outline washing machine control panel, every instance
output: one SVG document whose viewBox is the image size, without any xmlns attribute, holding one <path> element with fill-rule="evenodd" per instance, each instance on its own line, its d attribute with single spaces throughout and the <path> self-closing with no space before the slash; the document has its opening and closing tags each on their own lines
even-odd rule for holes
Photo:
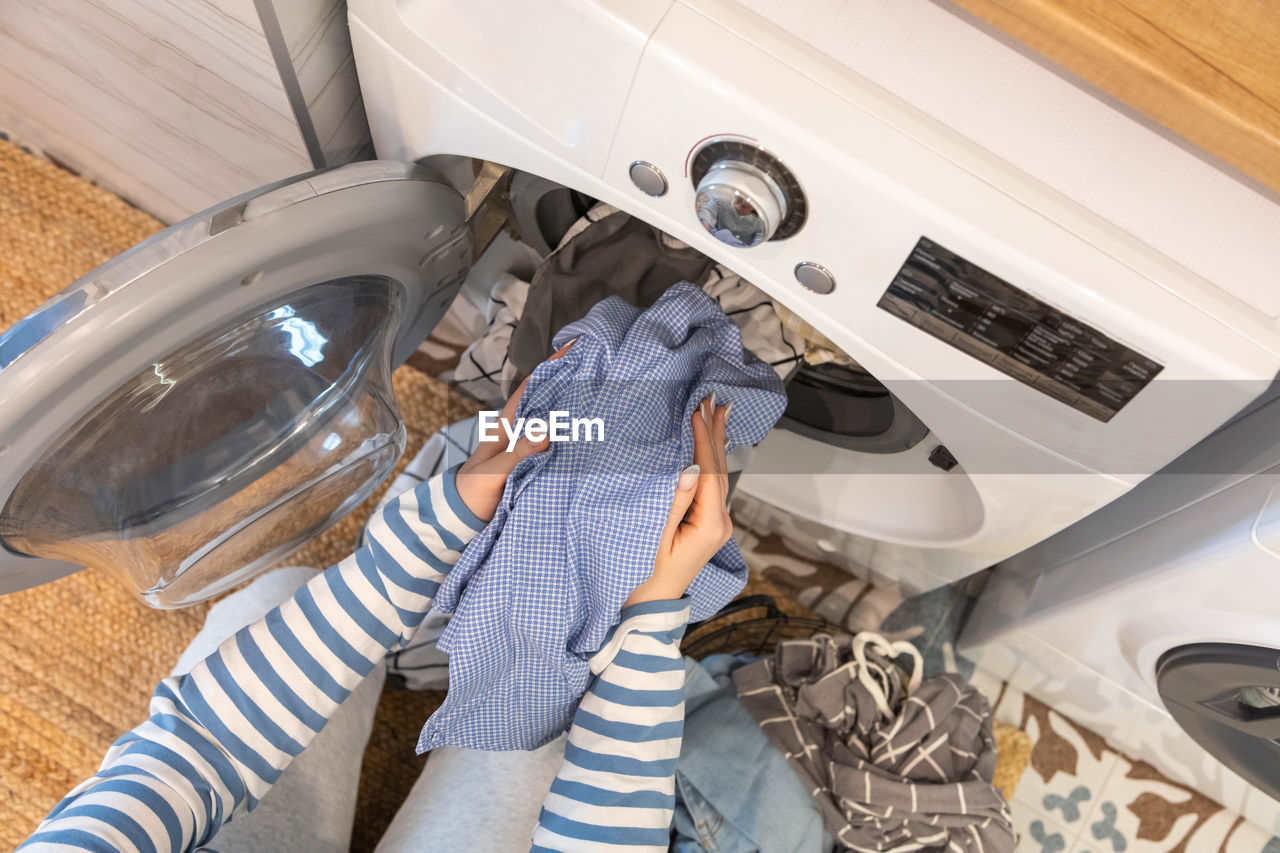
<svg viewBox="0 0 1280 853">
<path fill-rule="evenodd" d="M 1163 369 L 1162 365 L 1090 326 L 1041 301 L 929 239 L 921 238 L 877 305 L 972 356 L 988 362 L 1002 372 L 1101 421 L 1107 422 Z"/>
<path fill-rule="evenodd" d="M 695 210 L 699 223 L 711 234 L 728 245 L 740 248 L 756 246 L 768 240 L 780 240 L 792 236 L 803 226 L 807 211 L 805 197 L 796 178 L 775 156 L 745 139 L 730 137 L 709 140 L 693 154 L 689 172 L 696 190 Z"/>
</svg>

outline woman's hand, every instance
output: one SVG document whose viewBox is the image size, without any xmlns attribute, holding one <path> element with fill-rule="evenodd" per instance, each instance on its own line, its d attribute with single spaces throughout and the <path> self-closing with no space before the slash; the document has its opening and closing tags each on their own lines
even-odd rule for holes
<svg viewBox="0 0 1280 853">
<path fill-rule="evenodd" d="M 627 606 L 647 601 L 677 599 L 682 597 L 695 576 L 732 536 L 732 524 L 727 507 L 728 483 L 725 443 L 725 426 L 731 405 L 716 407 L 713 394 L 695 410 L 691 419 L 695 447 L 694 464 L 681 473 L 668 519 L 660 539 L 653 572 L 650 578 L 637 587 L 626 602 Z"/>
<path fill-rule="evenodd" d="M 522 458 L 544 451 L 550 444 L 549 437 L 535 443 L 523 435 L 513 448 L 508 450 L 506 440 L 500 436 L 496 441 L 481 441 L 468 459 L 458 470 L 455 483 L 459 496 L 476 517 L 484 521 L 492 519 L 510 473 Z M 516 389 L 499 415 L 506 424 L 514 424 L 518 405 L 529 379 L 527 376 Z M 555 360 L 565 355 L 574 344 L 570 341 L 547 360 Z"/>
</svg>

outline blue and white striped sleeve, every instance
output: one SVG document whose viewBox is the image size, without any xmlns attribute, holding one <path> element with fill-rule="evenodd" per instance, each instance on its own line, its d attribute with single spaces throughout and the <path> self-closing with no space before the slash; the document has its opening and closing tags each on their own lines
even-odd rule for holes
<svg viewBox="0 0 1280 853">
<path fill-rule="evenodd" d="M 576 711 L 568 737 L 564 763 L 544 802 L 532 844 L 533 853 L 552 851 L 623 851 L 641 853 L 668 851 L 674 804 L 674 774 L 681 747 L 684 722 L 684 663 L 678 647 L 689 618 L 688 598 L 679 600 L 644 602 L 625 609 L 614 632 L 590 662 L 595 678 Z"/>
<path fill-rule="evenodd" d="M 368 523 L 366 546 L 302 586 L 291 599 L 227 640 L 188 674 L 162 680 L 150 702 L 151 717 L 112 745 L 97 775 L 71 790 L 20 849 L 27 853 L 50 851 L 191 851 L 207 843 L 238 808 L 252 808 L 391 647 L 409 640 L 429 609 L 441 581 L 483 524 L 464 504 L 455 487 L 453 468 L 393 500 Z"/>
</svg>

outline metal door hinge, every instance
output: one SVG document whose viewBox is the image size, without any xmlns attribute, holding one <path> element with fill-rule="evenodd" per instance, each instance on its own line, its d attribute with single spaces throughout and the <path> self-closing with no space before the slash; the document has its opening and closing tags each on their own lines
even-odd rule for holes
<svg viewBox="0 0 1280 853">
<path fill-rule="evenodd" d="M 510 198 L 509 193 L 514 169 L 482 160 L 477 168 L 474 181 L 465 196 L 465 206 L 466 220 L 472 235 L 472 261 L 478 259 L 502 230 L 511 220 Z"/>
<path fill-rule="evenodd" d="M 464 278 L 471 265 L 480 257 L 500 232 L 512 221 L 509 202 L 509 189 L 514 170 L 488 161 L 476 160 L 473 183 L 464 196 L 464 222 L 443 235 L 443 226 L 425 236 L 428 242 L 435 246 L 420 259 L 420 266 L 425 278 L 436 281 L 435 294 L 448 289 Z"/>
</svg>

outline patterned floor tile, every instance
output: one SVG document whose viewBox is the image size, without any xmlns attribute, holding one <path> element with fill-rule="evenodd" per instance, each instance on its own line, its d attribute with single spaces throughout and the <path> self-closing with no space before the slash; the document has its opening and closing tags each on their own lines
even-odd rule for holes
<svg viewBox="0 0 1280 853">
<path fill-rule="evenodd" d="M 1040 819 L 1043 842 L 1023 839 L 1018 849 L 1041 850 L 1034 844 L 1053 846 L 1051 827 L 1069 844 L 1063 853 L 1280 853 L 1280 840 L 1190 787 L 1168 779 L 1148 763 L 1124 756 L 1107 745 L 1101 737 L 1014 688 L 1004 687 L 993 714 L 998 721 L 1020 726 L 1033 740 L 1031 762 L 1015 790 L 1011 808 L 1016 826 L 1031 832 L 1033 822 Z M 979 669 L 974 678 L 981 682 L 984 677 Z"/>
<path fill-rule="evenodd" d="M 1159 853 L 1166 851 L 1215 853 L 1224 849 L 1230 840 L 1232 848 L 1260 853 L 1270 841 L 1264 832 L 1190 787 L 1169 780 L 1147 763 L 1118 755 L 1116 768 L 1100 795 L 1100 809 L 1089 831 L 1096 837 L 1121 843 L 1122 847 L 1104 846 L 1100 853 Z"/>
<path fill-rule="evenodd" d="M 968 679 L 974 671 L 974 664 L 955 652 L 955 642 L 966 619 L 973 608 L 985 577 L 977 576 L 904 600 L 882 623 L 879 630 L 892 640 L 905 639 L 916 645 L 924 657 L 925 678 L 944 672 L 958 672 Z"/>
<path fill-rule="evenodd" d="M 1028 806 L 1021 808 L 1014 808 L 1012 812 L 1014 828 L 1017 839 L 1016 853 L 1069 853 L 1077 838 L 1076 831 Z"/>
<path fill-rule="evenodd" d="M 1227 830 L 1226 840 L 1218 849 L 1223 853 L 1280 853 L 1280 839 L 1272 836 L 1262 828 L 1225 811 L 1222 818 L 1233 818 L 1231 828 Z M 1187 853 L 1198 853 L 1202 849 L 1208 853 L 1210 847 L 1190 847 Z"/>
<path fill-rule="evenodd" d="M 825 619 L 852 633 L 863 630 L 879 630 L 886 620 L 904 601 L 898 587 L 877 587 L 866 579 L 856 577 L 834 565 L 796 555 L 777 535 L 756 533 L 735 518 L 735 536 L 747 562 L 781 593 L 804 605 Z"/>
<path fill-rule="evenodd" d="M 972 678 L 988 697 L 991 702 L 995 721 L 1021 728 L 1024 702 L 1024 695 L 1021 690 L 980 669 L 976 669 Z"/>
<path fill-rule="evenodd" d="M 1033 746 L 1030 765 L 1015 790 L 1015 803 L 1027 804 L 1071 829 L 1076 834 L 1083 832 L 1099 806 L 1099 797 L 1119 758 L 1091 733 L 1074 725 L 1030 699 L 1025 697 L 1023 716 L 1020 727 L 1032 738 Z"/>
</svg>

